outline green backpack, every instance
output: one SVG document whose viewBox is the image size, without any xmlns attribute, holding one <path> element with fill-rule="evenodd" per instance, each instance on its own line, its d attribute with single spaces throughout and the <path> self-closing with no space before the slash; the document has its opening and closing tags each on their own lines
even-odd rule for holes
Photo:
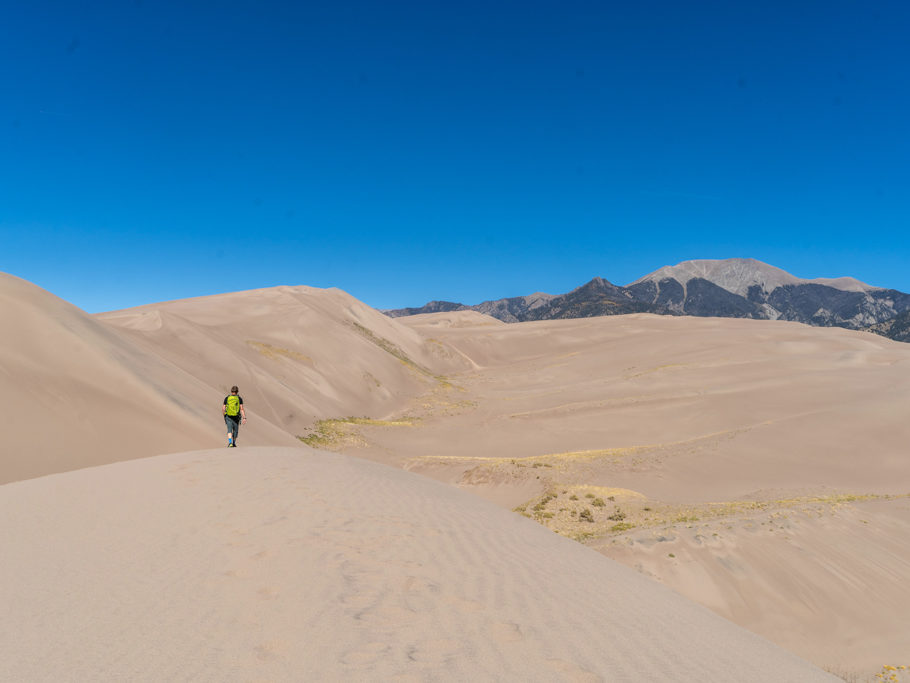
<svg viewBox="0 0 910 683">
<path fill-rule="evenodd" d="M 234 417 L 238 415 L 240 411 L 240 400 L 238 396 L 234 395 L 231 395 L 226 398 L 226 410 L 225 412 L 227 416 Z"/>
</svg>

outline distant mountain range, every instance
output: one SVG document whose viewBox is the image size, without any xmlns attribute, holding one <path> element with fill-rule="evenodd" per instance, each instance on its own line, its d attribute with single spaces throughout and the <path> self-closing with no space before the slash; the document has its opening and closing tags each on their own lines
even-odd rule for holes
<svg viewBox="0 0 910 683">
<path fill-rule="evenodd" d="M 910 343 L 910 310 L 905 312 L 887 321 L 870 326 L 869 331 L 898 341 Z"/>
<path fill-rule="evenodd" d="M 552 295 L 542 293 L 487 301 L 471 306 L 452 302 L 432 301 L 421 307 L 384 311 L 392 317 L 456 310 L 474 310 L 508 322 L 640 313 L 789 320 L 816 326 L 833 326 L 866 330 L 902 341 L 910 341 L 910 295 L 896 290 L 873 287 L 849 277 L 833 279 L 801 279 L 775 267 L 753 259 L 734 258 L 723 260 L 695 260 L 661 268 L 626 286 L 618 286 L 598 277 L 566 294 Z"/>
</svg>

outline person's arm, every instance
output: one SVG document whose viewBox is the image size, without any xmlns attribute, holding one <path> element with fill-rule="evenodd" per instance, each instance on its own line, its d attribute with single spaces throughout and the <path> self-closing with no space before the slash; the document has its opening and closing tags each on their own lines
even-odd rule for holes
<svg viewBox="0 0 910 683">
<path fill-rule="evenodd" d="M 225 398 L 223 402 L 223 415 L 226 415 L 226 410 L 227 398 Z"/>
<path fill-rule="evenodd" d="M 241 400 L 240 407 L 239 405 L 241 417 L 243 422 L 245 422 L 247 418 L 246 419 L 244 408 L 242 401 Z"/>
</svg>

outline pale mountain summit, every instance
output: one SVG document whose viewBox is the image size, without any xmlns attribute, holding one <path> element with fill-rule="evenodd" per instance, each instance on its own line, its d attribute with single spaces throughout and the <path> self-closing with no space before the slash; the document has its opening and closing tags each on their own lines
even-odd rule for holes
<svg viewBox="0 0 910 683">
<path fill-rule="evenodd" d="M 878 289 L 851 277 L 803 279 L 795 276 L 779 268 L 752 258 L 732 258 L 719 260 L 705 259 L 685 261 L 673 266 L 665 266 L 633 282 L 629 286 L 647 282 L 657 283 L 666 279 L 674 279 L 684 285 L 690 280 L 696 278 L 707 280 L 730 292 L 742 296 L 747 296 L 751 287 L 758 285 L 766 292 L 770 292 L 779 287 L 806 284 L 819 284 L 843 291 L 858 292 L 868 292 Z"/>
</svg>

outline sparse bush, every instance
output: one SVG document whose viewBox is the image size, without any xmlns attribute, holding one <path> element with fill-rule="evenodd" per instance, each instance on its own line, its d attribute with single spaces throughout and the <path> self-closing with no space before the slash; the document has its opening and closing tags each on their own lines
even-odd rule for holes
<svg viewBox="0 0 910 683">
<path fill-rule="evenodd" d="M 556 494 L 549 493 L 534 506 L 533 509 L 534 511 L 539 512 L 544 510 L 549 502 L 557 498 Z"/>
<path fill-rule="evenodd" d="M 585 494 L 585 496 L 586 498 L 591 499 L 595 497 L 594 494 L 590 493 Z"/>
<path fill-rule="evenodd" d="M 626 514 L 617 507 L 614 512 L 607 518 L 610 520 L 620 522 L 626 518 Z"/>
<path fill-rule="evenodd" d="M 568 498 L 573 501 L 575 501 L 579 500 L 578 496 L 574 494 Z"/>
<path fill-rule="evenodd" d="M 910 672 L 910 667 L 903 665 L 900 666 L 884 665 L 881 672 L 876 674 L 876 679 L 888 683 L 902 683 L 902 681 L 909 680 L 903 676 L 903 672 Z"/>
<path fill-rule="evenodd" d="M 590 508 L 586 508 L 580 512 L 579 511 L 578 518 L 581 520 L 588 521 L 586 522 L 593 523 L 594 521 L 593 513 Z"/>
<path fill-rule="evenodd" d="M 605 503 L 603 499 L 598 497 L 596 497 L 591 501 L 591 505 L 595 506 L 596 507 L 605 507 Z"/>
</svg>

